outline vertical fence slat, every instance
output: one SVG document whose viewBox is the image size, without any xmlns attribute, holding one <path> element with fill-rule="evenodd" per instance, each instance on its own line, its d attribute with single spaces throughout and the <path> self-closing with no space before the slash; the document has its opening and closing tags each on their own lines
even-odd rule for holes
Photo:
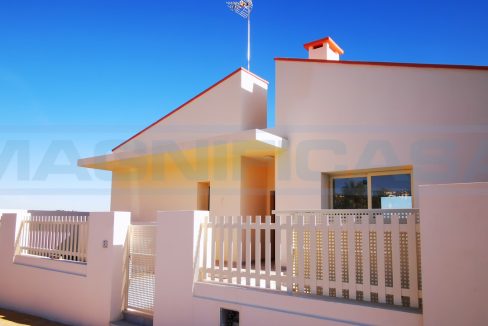
<svg viewBox="0 0 488 326">
<path fill-rule="evenodd" d="M 210 265 L 211 273 L 210 277 L 213 282 L 215 279 L 215 271 L 216 253 L 217 234 L 218 234 L 216 227 L 216 223 L 217 221 L 214 216 L 210 216 L 210 221 L 212 230 L 211 245 L 211 258 Z"/>
<path fill-rule="evenodd" d="M 343 283 L 342 276 L 342 269 L 343 269 L 341 257 L 342 257 L 341 252 L 341 234 L 342 230 L 341 225 L 341 215 L 334 215 L 333 231 L 335 240 L 335 278 L 336 296 L 341 298 L 342 294 Z"/>
<path fill-rule="evenodd" d="M 73 217 L 69 216 L 71 217 L 68 217 L 70 221 L 71 229 L 70 234 L 71 232 L 70 241 L 70 260 L 74 260 L 74 255 L 73 255 L 75 251 L 75 225 Z"/>
<path fill-rule="evenodd" d="M 328 237 L 329 229 L 329 215 L 323 215 L 322 220 L 320 226 L 322 237 L 322 249 L 321 253 L 322 267 L 322 279 L 320 285 L 322 288 L 323 295 L 329 296 L 329 288 L 330 276 L 329 267 L 330 269 L 329 262 L 329 241 Z"/>
<path fill-rule="evenodd" d="M 281 235 L 282 231 L 281 226 L 281 220 L 282 222 L 281 216 L 276 215 L 275 220 L 275 261 L 276 283 L 276 290 L 281 290 L 282 281 L 281 276 L 282 272 L 281 261 L 281 251 L 282 239 Z"/>
<path fill-rule="evenodd" d="M 68 217 L 66 217 L 68 228 L 68 259 L 71 260 L 71 254 L 73 251 L 73 245 L 72 247 L 73 239 L 73 225 L 70 218 Z"/>
<path fill-rule="evenodd" d="M 52 249 L 52 253 L 53 257 L 57 259 L 58 257 L 58 247 L 57 249 L 59 233 L 58 229 L 59 223 L 56 216 L 53 220 L 52 222 L 53 224 L 53 233 L 51 249 Z"/>
<path fill-rule="evenodd" d="M 24 244 L 24 247 L 34 248 L 34 242 L 33 240 L 34 236 L 34 232 L 31 226 L 32 226 L 32 223 L 31 218 L 27 218 L 25 221 L 27 227 L 28 233 L 27 239 L 27 243 Z M 32 253 L 29 248 L 29 250 L 23 250 L 22 253 L 32 254 L 30 253 Z"/>
<path fill-rule="evenodd" d="M 50 215 L 48 218 L 47 216 L 45 223 L 46 230 L 45 247 L 44 245 L 45 254 L 48 258 L 50 256 L 51 242 L 51 238 L 52 232 L 51 228 L 52 226 L 51 219 L 52 217 Z"/>
<path fill-rule="evenodd" d="M 293 291 L 293 248 L 292 250 L 293 244 L 293 224 L 292 226 L 293 221 L 292 216 L 287 215 L 286 218 L 286 236 L 287 246 L 286 244 L 287 252 L 287 259 L 286 278 L 286 282 L 287 292 L 292 293 Z"/>
<path fill-rule="evenodd" d="M 242 217 L 238 215 L 236 222 L 237 252 L 236 272 L 237 278 L 237 284 L 241 284 L 242 278 L 241 280 L 241 275 L 243 259 L 243 249 L 242 236 L 243 232 L 242 223 Z"/>
<path fill-rule="evenodd" d="M 39 234 L 40 240 L 38 246 L 38 251 L 39 255 L 43 255 L 43 249 L 45 245 L 45 230 L 44 219 L 43 217 L 39 217 L 39 230 L 40 230 Z"/>
<path fill-rule="evenodd" d="M 73 219 L 72 217 L 68 217 L 70 231 L 68 232 L 70 233 L 69 240 L 69 254 L 68 258 L 69 260 L 73 260 L 74 242 L 74 226 Z"/>
<path fill-rule="evenodd" d="M 227 281 L 228 283 L 232 283 L 232 279 L 233 277 L 232 272 L 233 272 L 234 250 L 234 237 L 233 218 L 232 216 L 228 216 L 226 222 L 228 237 L 228 243 L 226 247 L 228 248 L 227 267 L 227 274 L 226 272 L 227 277 Z"/>
<path fill-rule="evenodd" d="M 56 217 L 53 217 L 51 221 L 50 220 L 51 228 L 51 235 L 50 240 L 51 238 L 50 249 L 52 257 L 56 257 L 56 228 L 57 224 L 56 221 Z"/>
<path fill-rule="evenodd" d="M 41 234 L 42 230 L 41 228 L 40 217 L 35 217 L 35 224 L 36 234 L 34 255 L 40 255 L 41 253 L 39 249 L 41 246 Z"/>
<path fill-rule="evenodd" d="M 49 216 L 45 216 L 44 218 L 43 216 L 43 242 L 42 251 L 43 255 L 48 255 L 49 253 L 48 249 L 49 241 Z"/>
<path fill-rule="evenodd" d="M 252 241 L 251 232 L 252 234 L 251 227 L 252 218 L 251 216 L 247 216 L 246 220 L 245 229 L 245 234 L 246 240 L 245 244 L 246 248 L 246 285 L 249 286 L 251 285 L 251 280 L 252 274 L 251 276 L 252 262 L 252 244 L 251 239 Z"/>
<path fill-rule="evenodd" d="M 79 241 L 79 226 L 80 226 L 79 222 L 79 218 L 77 215 L 76 219 L 76 223 L 75 228 L 76 228 L 75 235 L 75 245 L 76 261 L 80 261 Z"/>
<path fill-rule="evenodd" d="M 19 231 L 16 236 L 17 236 L 15 243 L 15 255 L 17 255 L 21 254 L 21 251 L 24 233 L 25 223 L 23 220 L 20 225 L 20 227 Z M 1 218 L 1 213 L 0 216 Z"/>
<path fill-rule="evenodd" d="M 55 216 L 51 216 L 49 219 L 48 223 L 49 227 L 49 242 L 47 248 L 50 257 L 54 257 L 54 252 L 55 248 L 54 246 L 55 230 Z M 73 260 L 77 261 L 74 259 L 73 259 Z"/>
<path fill-rule="evenodd" d="M 29 233 L 31 234 L 29 238 L 29 247 L 32 248 L 28 250 L 27 253 L 30 254 L 34 254 L 34 250 L 36 242 L 35 243 L 36 235 L 36 230 L 34 224 L 34 217 L 31 216 L 28 220 L 29 229 Z"/>
<path fill-rule="evenodd" d="M 65 222 L 64 217 L 59 217 L 60 227 L 60 241 L 59 248 L 60 258 L 64 258 L 65 252 L 66 236 L 65 234 L 66 226 Z"/>
<path fill-rule="evenodd" d="M 297 225 L 296 229 L 297 235 L 297 242 L 296 255 L 298 258 L 298 263 L 297 288 L 299 293 L 303 293 L 305 288 L 305 275 L 304 243 L 304 216 L 301 214 L 297 216 Z"/>
<path fill-rule="evenodd" d="M 386 303 L 386 295 L 385 272 L 385 259 L 384 236 L 384 215 L 377 215 L 376 218 L 377 240 L 377 247 L 378 281 L 378 299 L 379 303 Z"/>
<path fill-rule="evenodd" d="M 363 276 L 362 280 L 363 288 L 363 300 L 369 302 L 371 299 L 371 279 L 370 270 L 371 266 L 370 261 L 371 260 L 369 242 L 370 244 L 370 232 L 369 234 L 370 226 L 370 214 L 364 215 L 361 221 L 360 230 L 362 234 L 362 256 Z"/>
<path fill-rule="evenodd" d="M 81 233 L 82 223 L 82 217 L 79 217 L 78 230 L 78 256 L 79 254 L 78 259 L 81 263 L 82 259 L 81 242 L 80 240 L 82 235 Z"/>
<path fill-rule="evenodd" d="M 316 295 L 317 293 L 317 237 L 317 233 L 318 227 L 317 229 L 318 217 L 314 214 L 310 214 L 308 222 L 308 231 L 310 235 L 310 264 L 309 279 L 309 283 L 311 294 Z"/>
<path fill-rule="evenodd" d="M 199 275 L 199 280 L 202 281 L 206 279 L 207 277 L 207 263 L 208 255 L 207 257 L 208 237 L 208 233 L 209 217 L 205 216 L 203 224 L 203 244 L 201 273 Z"/>
<path fill-rule="evenodd" d="M 400 253 L 400 234 L 399 215 L 395 214 L 392 214 L 391 219 L 392 246 L 392 261 L 393 281 L 393 285 L 394 305 L 402 305 L 401 290 L 401 284 Z"/>
<path fill-rule="evenodd" d="M 265 219 L 265 284 L 266 288 L 270 288 L 271 274 L 271 242 L 270 238 L 271 230 L 271 216 L 266 216 Z"/>
<path fill-rule="evenodd" d="M 355 219 L 359 217 L 356 215 L 348 215 L 346 219 L 346 223 L 348 250 L 347 249 L 348 255 L 348 284 L 349 296 L 352 300 L 356 298 L 356 262 L 355 257 L 356 259 L 355 244 Z"/>
<path fill-rule="evenodd" d="M 417 240 L 416 235 L 416 213 L 411 213 L 408 217 L 407 223 L 408 233 L 408 257 L 409 279 L 410 301 L 410 306 L 415 308 L 419 307 L 418 278 L 417 269 L 417 255 L 416 244 Z"/>
<path fill-rule="evenodd" d="M 64 235 L 63 240 L 63 259 L 69 259 L 68 255 L 69 253 L 69 223 L 67 217 L 63 217 L 63 223 L 64 227 L 63 234 Z"/>
<path fill-rule="evenodd" d="M 87 221 L 87 217 L 83 217 L 82 219 L 81 232 L 82 237 L 80 242 L 81 252 L 81 260 L 82 262 L 86 262 L 87 260 L 87 244 L 88 234 Z"/>
<path fill-rule="evenodd" d="M 217 218 L 218 220 L 218 226 L 219 240 L 218 244 L 219 250 L 219 280 L 221 283 L 224 279 L 224 265 L 225 255 L 224 248 L 225 244 L 224 229 L 225 217 L 221 216 Z"/>
<path fill-rule="evenodd" d="M 36 255 L 41 255 L 42 253 L 41 254 L 42 240 L 42 221 L 41 217 L 36 217 L 36 227 L 37 231 L 36 250 Z"/>
<path fill-rule="evenodd" d="M 22 233 L 20 248 L 17 248 L 16 254 L 24 254 L 25 252 L 23 248 L 29 247 L 28 246 L 28 241 L 30 233 L 28 227 L 29 229 L 29 225 L 25 217 L 23 217 L 21 225 L 22 230 L 23 234 Z"/>
<path fill-rule="evenodd" d="M 25 248 L 31 248 L 32 246 L 32 240 L 33 234 L 30 222 L 30 216 L 24 216 L 23 221 L 26 234 L 24 237 L 24 241 L 23 246 Z M 21 252 L 21 254 L 30 254 L 29 249 L 23 249 Z"/>
<path fill-rule="evenodd" d="M 255 274 L 256 272 L 255 281 L 255 286 L 256 286 L 260 287 L 261 273 L 261 216 L 256 216 L 255 224 Z"/>
<path fill-rule="evenodd" d="M 42 229 L 40 221 L 40 219 L 38 216 L 34 218 L 37 220 L 35 221 L 36 235 L 36 239 L 35 246 L 34 255 L 40 255 L 41 253 L 39 248 L 41 247 L 41 243 L 42 239 L 41 235 Z"/>
</svg>

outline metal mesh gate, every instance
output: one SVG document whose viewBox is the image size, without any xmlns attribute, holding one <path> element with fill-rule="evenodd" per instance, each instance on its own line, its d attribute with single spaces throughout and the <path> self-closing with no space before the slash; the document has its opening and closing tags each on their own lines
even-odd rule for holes
<svg viewBox="0 0 488 326">
<path fill-rule="evenodd" d="M 156 229 L 156 225 L 132 225 L 130 231 L 129 259 L 128 266 L 129 271 L 127 304 L 127 308 L 132 309 L 149 314 L 153 314 L 155 286 L 155 255 Z"/>
</svg>

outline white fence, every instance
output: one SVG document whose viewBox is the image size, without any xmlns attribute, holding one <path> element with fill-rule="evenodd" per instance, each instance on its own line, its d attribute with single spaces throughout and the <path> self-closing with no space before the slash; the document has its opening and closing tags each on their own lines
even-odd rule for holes
<svg viewBox="0 0 488 326">
<path fill-rule="evenodd" d="M 34 216 L 28 215 L 22 219 L 19 234 L 17 240 L 16 255 L 32 255 L 46 257 L 53 259 L 64 260 L 86 263 L 87 259 L 88 221 L 88 216 Z"/>
<path fill-rule="evenodd" d="M 156 239 L 156 233 L 157 229 L 156 225 L 130 225 L 130 232 L 129 245 L 128 278 L 127 308 L 151 315 L 153 315 L 155 290 L 155 261 Z"/>
<path fill-rule="evenodd" d="M 203 265 L 200 270 L 200 280 L 298 293 L 319 296 L 341 297 L 349 299 L 417 308 L 421 307 L 420 235 L 418 210 L 323 210 L 321 211 L 309 211 L 277 212 L 277 217 L 212 217 L 203 224 Z"/>
</svg>

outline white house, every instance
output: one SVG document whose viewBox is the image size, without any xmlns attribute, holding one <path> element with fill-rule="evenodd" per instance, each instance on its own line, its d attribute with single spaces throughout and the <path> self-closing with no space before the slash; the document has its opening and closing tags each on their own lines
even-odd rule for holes
<svg viewBox="0 0 488 326">
<path fill-rule="evenodd" d="M 488 259 L 486 255 L 488 221 L 483 204 L 488 200 L 488 67 L 398 63 L 340 61 L 343 50 L 329 37 L 305 44 L 309 59 L 276 58 L 276 122 L 273 128 L 266 126 L 268 82 L 241 67 L 104 155 L 79 160 L 82 167 L 113 171 L 111 213 L 72 214 L 32 212 L 2 213 L 0 229 L 0 304 L 71 324 L 100 325 L 123 318 L 140 324 L 181 325 L 472 325 L 488 324 L 483 294 L 487 292 Z M 42 280 L 54 282 L 72 291 L 52 290 Z M 42 305 L 27 298 L 42 297 Z M 16 277 L 26 281 L 7 282 Z"/>
<path fill-rule="evenodd" d="M 146 221 L 155 220 L 156 211 L 206 209 L 218 215 L 265 215 L 275 208 L 279 210 L 344 208 L 419 208 L 417 194 L 420 185 L 488 181 L 486 162 L 486 135 L 488 92 L 488 73 L 485 67 L 339 61 L 342 50 L 330 37 L 304 45 L 309 53 L 309 59 L 276 58 L 276 126 L 268 130 L 266 124 L 266 106 L 267 82 L 244 69 L 239 69 L 117 147 L 109 155 L 80 160 L 81 166 L 113 171 L 112 210 L 131 211 L 135 220 Z M 361 193 L 354 204 L 339 203 L 342 187 L 353 181 Z"/>
</svg>

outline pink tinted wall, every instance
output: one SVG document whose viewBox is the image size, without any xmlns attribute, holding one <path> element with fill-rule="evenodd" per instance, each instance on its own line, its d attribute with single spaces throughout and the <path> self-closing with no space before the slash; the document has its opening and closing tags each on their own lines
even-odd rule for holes
<svg viewBox="0 0 488 326">
<path fill-rule="evenodd" d="M 267 92 L 268 84 L 264 81 L 243 69 L 239 69 L 199 95 L 166 117 L 138 135 L 130 141 L 116 149 L 116 151 L 128 151 L 152 148 L 164 144 L 208 138 L 214 136 L 250 129 L 262 129 L 266 127 L 267 121 Z"/>
<path fill-rule="evenodd" d="M 488 283 L 486 279 L 488 272 L 488 256 L 485 251 L 488 246 L 488 215 L 486 211 L 486 204 L 488 200 L 488 183 L 475 183 L 471 184 L 431 185 L 420 187 L 420 195 L 422 199 L 420 206 L 421 216 L 421 226 L 422 260 L 424 319 L 424 326 L 445 325 L 488 325 L 488 311 L 486 307 L 486 293 L 488 293 Z"/>
<path fill-rule="evenodd" d="M 277 157 L 277 177 L 276 183 L 277 209 L 323 209 L 321 197 L 321 174 L 364 169 L 380 169 L 388 167 L 413 167 L 414 206 L 419 207 L 418 185 L 459 182 L 488 181 L 488 171 L 486 163 L 488 156 L 488 70 L 479 70 L 398 66 L 379 66 L 328 62 L 286 61 L 277 60 L 276 66 L 276 134 L 288 138 L 290 147 L 288 151 Z"/>
<path fill-rule="evenodd" d="M 125 282 L 124 275 L 125 242 L 130 219 L 130 213 L 113 212 L 109 213 L 91 213 L 89 217 L 89 230 L 87 264 L 77 268 L 69 265 L 80 265 L 73 263 L 59 261 L 36 257 L 17 256 L 14 262 L 16 235 L 20 225 L 20 219 L 14 214 L 4 214 L 1 219 L 0 234 L 0 306 L 10 309 L 31 314 L 70 325 L 86 325 L 90 326 L 107 325 L 112 321 L 120 318 L 123 307 L 124 286 Z M 103 248 L 103 240 L 108 240 L 108 248 Z"/>
</svg>

